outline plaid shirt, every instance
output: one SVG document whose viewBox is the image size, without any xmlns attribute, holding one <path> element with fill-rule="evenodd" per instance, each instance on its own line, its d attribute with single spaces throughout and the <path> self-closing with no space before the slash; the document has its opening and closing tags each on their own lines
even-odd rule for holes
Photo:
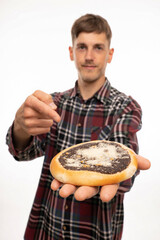
<svg viewBox="0 0 160 240">
<path fill-rule="evenodd" d="M 70 239 L 90 239 L 94 240 L 96 239 L 117 240 L 121 239 L 123 224 L 123 203 L 124 193 L 130 190 L 133 184 L 135 176 L 121 183 L 118 191 L 116 195 L 109 203 L 105 203 L 100 200 L 99 194 L 90 199 L 80 202 L 76 201 L 73 195 L 65 199 L 59 197 L 59 190 L 55 192 L 51 190 L 50 186 L 53 179 L 50 173 L 49 167 L 51 160 L 57 153 L 66 148 L 79 143 L 97 139 L 101 140 L 103 139 L 120 142 L 131 148 L 137 152 L 138 148 L 136 133 L 141 128 L 141 109 L 137 102 L 130 97 L 128 97 L 111 86 L 107 79 L 105 83 L 101 88 L 93 97 L 86 101 L 81 98 L 76 84 L 74 88 L 62 93 L 56 93 L 52 94 L 54 102 L 58 106 L 57 110 L 61 117 L 61 123 L 54 123 L 49 133 L 34 137 L 30 145 L 22 152 L 17 152 L 14 148 L 12 140 L 12 127 L 10 127 L 7 136 L 7 142 L 9 146 L 9 150 L 16 160 L 23 161 L 32 159 L 44 155 L 45 157 L 39 184 L 32 209 L 30 215 L 24 238 L 27 240 L 41 240 L 45 239 L 49 240 Z"/>
</svg>

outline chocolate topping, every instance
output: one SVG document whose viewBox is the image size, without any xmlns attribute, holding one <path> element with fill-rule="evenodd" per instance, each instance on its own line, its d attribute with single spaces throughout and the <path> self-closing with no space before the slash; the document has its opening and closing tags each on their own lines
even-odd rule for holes
<svg viewBox="0 0 160 240">
<path fill-rule="evenodd" d="M 118 172 L 120 172 L 127 168 L 127 167 L 130 163 L 131 159 L 129 154 L 128 154 L 127 150 L 123 149 L 119 144 L 102 141 L 103 142 L 92 142 L 80 145 L 76 147 L 72 148 L 67 151 L 66 151 L 60 156 L 59 161 L 64 168 L 70 170 L 77 170 L 81 171 L 82 170 L 99 172 L 105 174 L 114 174 Z M 93 157 L 94 153 L 96 153 L 95 156 L 94 155 Z"/>
</svg>

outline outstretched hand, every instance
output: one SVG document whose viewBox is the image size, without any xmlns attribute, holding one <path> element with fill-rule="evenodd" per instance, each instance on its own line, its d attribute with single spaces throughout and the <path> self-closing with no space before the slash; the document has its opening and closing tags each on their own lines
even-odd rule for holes
<svg viewBox="0 0 160 240">
<path fill-rule="evenodd" d="M 74 194 L 75 198 L 79 201 L 83 201 L 87 199 L 91 198 L 99 192 L 99 187 L 82 186 L 78 187 L 70 184 L 63 184 L 58 181 L 59 180 L 54 179 L 51 184 L 51 186 L 52 190 L 56 191 L 57 190 L 61 187 L 59 193 L 61 197 L 65 198 L 72 194 Z M 114 184 L 110 185 L 106 185 L 101 187 L 100 193 L 100 197 L 103 202 L 109 202 L 116 194 L 119 187 L 119 184 Z M 150 168 L 151 164 L 149 160 L 139 155 L 136 155 L 138 162 L 138 169 L 141 170 L 146 170 Z"/>
<path fill-rule="evenodd" d="M 57 107 L 54 103 L 52 99 L 52 96 L 46 93 L 39 90 L 36 90 L 32 95 L 28 96 L 24 103 L 21 106 L 18 110 L 15 117 L 13 130 L 14 142 L 16 149 L 23 150 L 28 144 L 32 136 L 33 136 L 46 133 L 50 131 L 50 127 L 52 126 L 53 122 L 53 121 L 58 122 L 60 121 L 60 117 L 56 111 Z"/>
</svg>

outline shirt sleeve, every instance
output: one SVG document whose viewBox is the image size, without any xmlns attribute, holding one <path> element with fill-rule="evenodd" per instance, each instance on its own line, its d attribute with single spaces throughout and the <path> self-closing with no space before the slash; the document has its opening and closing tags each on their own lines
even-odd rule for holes
<svg viewBox="0 0 160 240">
<path fill-rule="evenodd" d="M 113 127 L 112 132 L 110 136 L 110 140 L 113 141 L 119 142 L 134 150 L 137 154 L 139 150 L 138 146 L 138 142 L 136 134 L 141 128 L 141 121 L 142 113 L 141 108 L 137 102 L 131 98 L 130 97 L 131 100 L 127 106 L 125 107 L 120 116 L 118 116 L 116 121 Z M 122 194 L 129 191 L 133 185 L 136 176 L 138 175 L 139 171 L 137 171 L 133 177 L 125 181 L 121 182 L 119 188 L 118 193 Z"/>
<path fill-rule="evenodd" d="M 41 138 L 43 137 L 36 136 L 32 138 L 30 143 L 23 151 L 19 151 L 14 147 L 14 143 L 12 129 L 13 131 L 13 124 L 9 129 L 7 133 L 6 139 L 6 143 L 8 146 L 9 151 L 12 155 L 17 161 L 26 161 L 34 159 L 38 157 L 40 157 L 44 155 L 45 153 L 45 140 L 44 142 L 45 137 Z"/>
</svg>

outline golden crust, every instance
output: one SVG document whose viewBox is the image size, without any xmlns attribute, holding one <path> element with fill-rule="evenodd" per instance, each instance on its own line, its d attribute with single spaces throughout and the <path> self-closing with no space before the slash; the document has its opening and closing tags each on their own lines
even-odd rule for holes
<svg viewBox="0 0 160 240">
<path fill-rule="evenodd" d="M 55 156 L 52 160 L 50 166 L 50 170 L 53 177 L 63 183 L 68 183 L 79 186 L 86 186 L 84 185 L 91 186 L 103 186 L 103 185 L 119 183 L 133 176 L 137 169 L 137 159 L 135 153 L 130 149 L 123 145 L 119 143 L 118 143 L 122 148 L 127 150 L 131 158 L 131 161 L 128 167 L 124 170 L 115 174 L 104 174 L 97 172 L 81 170 L 82 171 L 74 170 L 68 170 L 63 167 L 60 163 L 58 159 L 62 154 L 70 149 L 78 146 L 83 144 L 90 143 L 88 142 L 84 142 L 86 143 L 81 143 L 70 147 L 62 151 Z M 97 140 L 93 142 L 95 142 L 100 143 L 98 142 L 103 141 L 105 140 Z M 104 141 L 106 142 L 110 143 L 109 141 Z"/>
</svg>

